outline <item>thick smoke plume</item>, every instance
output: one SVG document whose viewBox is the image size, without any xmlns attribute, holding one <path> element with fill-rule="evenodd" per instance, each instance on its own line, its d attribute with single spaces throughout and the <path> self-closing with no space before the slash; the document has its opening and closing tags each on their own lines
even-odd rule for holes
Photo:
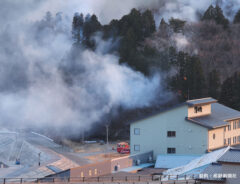
<svg viewBox="0 0 240 184">
<path fill-rule="evenodd" d="M 26 7 L 29 1 L 23 1 L 17 5 L 15 1 L 6 1 L 4 7 L 10 9 L 14 7 L 19 6 L 17 15 L 6 12 L 7 19 L 2 21 L 4 26 L 0 32 L 0 109 L 1 125 L 19 128 L 31 127 L 35 128 L 50 127 L 48 126 L 59 128 L 67 127 L 74 133 L 80 132 L 83 127 L 86 130 L 91 128 L 92 124 L 101 121 L 102 117 L 110 112 L 112 108 L 119 107 L 130 109 L 150 106 L 158 94 L 167 95 L 160 89 L 160 76 L 157 75 L 147 78 L 142 74 L 131 69 L 127 66 L 118 64 L 118 56 L 106 53 L 111 48 L 112 44 L 111 40 L 107 41 L 103 41 L 96 35 L 97 48 L 95 52 L 83 49 L 74 49 L 71 34 L 71 17 L 65 16 L 64 12 L 53 15 L 49 12 L 42 18 L 38 8 L 45 7 L 47 11 L 48 5 L 54 1 L 38 2 L 36 6 L 32 3 L 30 7 Z M 67 80 L 71 77 L 71 81 Z M 37 16 L 38 12 L 40 17 Z"/>
<path fill-rule="evenodd" d="M 117 19 L 126 14 L 133 8 L 146 9 L 154 9 L 156 13 L 156 20 L 159 21 L 161 17 L 169 18 L 174 17 L 193 21 L 197 19 L 198 12 L 204 11 L 212 2 L 208 0 L 199 1 L 191 0 L 173 0 L 169 1 L 159 0 L 124 0 L 120 1 L 116 0 L 57 0 L 23 0 L 19 1 L 13 0 L 1 0 L 0 5 L 0 98 L 0 109 L 1 125 L 19 125 L 16 127 L 29 126 L 40 127 L 49 125 L 58 127 L 73 126 L 76 131 L 83 127 L 86 129 L 91 127 L 94 122 L 98 121 L 114 107 L 119 106 L 130 109 L 132 108 L 149 106 L 157 96 L 164 97 L 165 100 L 170 96 L 160 88 L 161 84 L 159 75 L 153 75 L 150 79 L 124 65 L 119 65 L 117 56 L 108 54 L 105 51 L 112 45 L 111 41 L 105 42 L 96 37 L 98 45 L 96 52 L 87 50 L 83 50 L 76 55 L 72 49 L 71 26 L 72 17 L 75 12 L 89 13 L 93 13 L 97 15 L 102 24 L 107 23 L 113 19 Z M 225 13 L 230 16 L 236 11 L 233 5 L 239 5 L 240 1 L 223 1 L 218 3 L 225 8 Z M 72 73 L 71 84 L 67 84 L 63 76 L 62 67 L 69 69 Z M 178 37 L 179 47 L 186 44 L 184 39 Z"/>
</svg>

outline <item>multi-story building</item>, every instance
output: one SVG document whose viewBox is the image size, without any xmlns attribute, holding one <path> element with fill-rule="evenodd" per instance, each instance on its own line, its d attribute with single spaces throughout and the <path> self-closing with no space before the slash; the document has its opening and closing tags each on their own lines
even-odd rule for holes
<svg viewBox="0 0 240 184">
<path fill-rule="evenodd" d="M 230 145 L 235 145 L 240 144 L 240 112 L 220 104 L 214 98 L 204 98 L 202 99 L 190 100 L 184 103 L 152 115 L 143 119 L 131 123 L 130 128 L 130 134 L 131 154 L 134 154 L 153 150 L 155 159 L 158 154 L 200 155 L 210 151 Z"/>
</svg>

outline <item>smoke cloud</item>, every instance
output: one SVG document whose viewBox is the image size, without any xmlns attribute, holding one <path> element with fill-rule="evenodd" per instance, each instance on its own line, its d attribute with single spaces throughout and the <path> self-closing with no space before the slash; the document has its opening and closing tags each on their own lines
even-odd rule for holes
<svg viewBox="0 0 240 184">
<path fill-rule="evenodd" d="M 59 12 L 63 12 L 65 16 L 71 17 L 76 12 L 81 12 L 84 14 L 90 13 L 91 14 L 96 14 L 102 24 L 107 24 L 113 19 L 117 19 L 121 18 L 125 14 L 129 13 L 132 8 L 143 9 L 150 9 L 155 10 L 156 14 L 156 19 L 160 19 L 162 17 L 168 19 L 172 17 L 184 19 L 190 21 L 196 21 L 198 18 L 198 14 L 203 12 L 207 9 L 210 4 L 219 4 L 223 9 L 225 15 L 232 19 L 232 18 L 236 12 L 240 7 L 240 0 L 202 0 L 200 1 L 190 0 L 124 0 L 120 1 L 116 0 L 87 0 L 89 1 L 81 0 L 69 0 L 71 1 L 58 0 L 57 4 L 55 0 L 21 0 L 21 2 L 13 0 L 1 0 L 0 5 L 0 22 L 4 23 L 4 24 L 10 21 L 23 20 L 39 20 L 39 18 L 44 16 L 47 11 L 49 11 L 55 14 Z"/>
<path fill-rule="evenodd" d="M 195 0 L 173 0 L 169 1 L 159 0 L 124 0 L 120 1 L 116 0 L 57 0 L 23 0 L 19 1 L 13 0 L 1 0 L 0 5 L 0 98 L 0 113 L 2 125 L 37 126 L 74 126 L 76 131 L 83 127 L 88 129 L 94 123 L 116 106 L 121 106 L 128 109 L 139 107 L 145 107 L 151 105 L 156 96 L 160 96 L 159 100 L 167 99 L 171 95 L 161 90 L 161 80 L 159 75 L 154 75 L 148 78 L 124 65 L 119 65 L 118 60 L 118 56 L 109 54 L 105 51 L 112 45 L 111 40 L 105 42 L 96 37 L 98 45 L 96 52 L 84 50 L 76 54 L 72 48 L 71 29 L 72 16 L 76 12 L 88 13 L 97 15 L 101 23 L 105 24 L 114 19 L 118 19 L 125 14 L 129 13 L 132 8 L 145 9 L 154 9 L 156 13 L 156 20 L 158 21 L 162 17 L 168 18 L 173 17 L 180 18 L 192 21 L 197 20 L 197 13 L 205 10 L 212 3 L 208 0 L 204 0 L 196 2 Z M 235 5 L 239 5 L 240 1 L 227 1 L 223 0 L 219 2 L 228 16 L 232 16 L 233 12 L 237 10 Z M 61 67 L 68 68 L 71 73 L 71 84 L 67 84 L 62 75 Z M 176 41 L 180 44 L 179 47 L 185 46 L 187 42 L 183 38 L 178 36 Z M 52 13 L 46 15 L 47 10 Z"/>
<path fill-rule="evenodd" d="M 107 52 L 113 45 L 112 40 L 105 41 L 101 40 L 100 36 L 96 36 L 97 48 L 95 52 L 88 50 L 72 48 L 73 41 L 71 37 L 71 17 L 65 16 L 64 12 L 54 15 L 50 13 L 46 14 L 47 8 L 54 1 L 42 1 L 27 7 L 29 1 L 24 1 L 17 3 L 14 1 L 5 1 L 3 4 L 5 8 L 13 9 L 17 7 L 17 13 L 5 11 L 6 20 L 1 19 L 4 25 L 0 32 L 0 109 L 1 125 L 10 127 L 23 128 L 27 127 L 40 128 L 49 126 L 59 128 L 68 127 L 74 134 L 79 132 L 83 127 L 86 131 L 95 123 L 100 121 L 102 117 L 110 112 L 112 108 L 121 106 L 126 109 L 130 109 L 150 106 L 160 93 L 166 100 L 167 93 L 159 89 L 161 85 L 160 76 L 156 74 L 149 78 L 147 78 L 142 74 L 133 70 L 127 66 L 118 64 L 119 57 Z M 52 5 L 54 8 L 63 6 L 63 1 Z M 42 19 L 41 15 L 41 11 L 46 12 Z M 72 1 L 71 6 L 78 1 Z M 65 78 L 65 76 L 69 76 L 70 80 Z"/>
<path fill-rule="evenodd" d="M 172 35 L 172 38 L 175 43 L 175 47 L 176 47 L 178 51 L 184 51 L 185 48 L 189 45 L 189 41 L 188 41 L 186 36 L 181 33 L 176 33 Z"/>
</svg>

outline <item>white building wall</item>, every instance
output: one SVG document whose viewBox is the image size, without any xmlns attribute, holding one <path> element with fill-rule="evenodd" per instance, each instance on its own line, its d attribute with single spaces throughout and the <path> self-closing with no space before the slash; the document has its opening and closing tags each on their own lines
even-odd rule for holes
<svg viewBox="0 0 240 184">
<path fill-rule="evenodd" d="M 198 155 L 203 154 L 206 152 L 208 145 L 208 129 L 199 125 L 186 121 L 184 117 L 187 117 L 188 109 L 188 105 L 182 105 L 184 106 L 177 107 L 173 109 L 142 120 L 136 122 L 131 124 L 130 129 L 130 136 L 131 154 L 142 153 L 153 150 L 155 159 L 158 154 L 167 154 L 167 148 L 170 147 L 176 148 L 176 154 L 189 154 Z M 167 131 L 176 131 L 176 137 L 167 137 Z M 134 135 L 134 128 L 140 128 L 140 135 Z M 140 145 L 140 151 L 134 151 L 134 145 Z"/>
</svg>

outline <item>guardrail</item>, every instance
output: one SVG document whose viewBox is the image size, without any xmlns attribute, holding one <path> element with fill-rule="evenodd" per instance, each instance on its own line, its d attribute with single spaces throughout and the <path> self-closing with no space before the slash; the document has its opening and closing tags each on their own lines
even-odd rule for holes
<svg viewBox="0 0 240 184">
<path fill-rule="evenodd" d="M 174 175 L 136 175 L 132 176 L 127 175 L 129 176 L 110 176 L 88 177 L 56 177 L 34 178 L 0 178 L 0 184 L 28 184 L 43 183 L 48 184 L 59 183 L 102 183 L 100 184 L 109 183 L 134 183 L 141 182 L 149 184 L 150 182 L 153 183 L 158 182 L 156 183 L 165 184 L 199 184 L 202 182 L 195 180 L 195 175 L 189 176 L 181 176 L 181 177 Z"/>
</svg>

